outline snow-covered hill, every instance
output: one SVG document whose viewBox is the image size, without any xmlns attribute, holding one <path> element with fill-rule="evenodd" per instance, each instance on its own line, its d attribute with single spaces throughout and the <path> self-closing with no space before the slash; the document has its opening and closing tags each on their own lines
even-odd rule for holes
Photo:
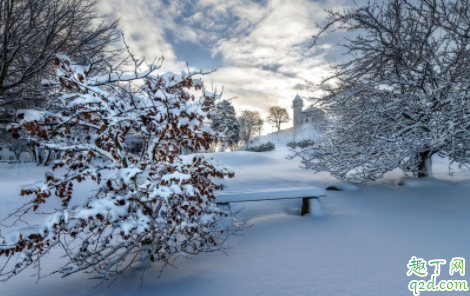
<svg viewBox="0 0 470 296">
<path fill-rule="evenodd" d="M 276 145 L 276 149 L 283 147 L 288 143 L 294 141 L 298 141 L 307 139 L 317 141 L 320 139 L 320 134 L 315 126 L 311 124 L 305 124 L 298 127 L 292 127 L 278 132 L 268 133 L 270 134 L 255 137 L 249 145 L 249 147 L 257 146 L 268 142 L 272 142 Z M 244 145 L 238 150 L 246 150 L 246 145 Z"/>
</svg>

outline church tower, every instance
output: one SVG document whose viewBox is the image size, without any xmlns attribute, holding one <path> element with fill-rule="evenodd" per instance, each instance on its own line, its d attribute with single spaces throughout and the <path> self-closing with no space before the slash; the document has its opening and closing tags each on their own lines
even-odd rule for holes
<svg viewBox="0 0 470 296">
<path fill-rule="evenodd" d="M 293 107 L 292 105 L 293 111 L 293 117 L 294 127 L 296 127 L 302 125 L 302 115 L 303 101 L 298 94 L 297 94 L 293 101 Z"/>
</svg>

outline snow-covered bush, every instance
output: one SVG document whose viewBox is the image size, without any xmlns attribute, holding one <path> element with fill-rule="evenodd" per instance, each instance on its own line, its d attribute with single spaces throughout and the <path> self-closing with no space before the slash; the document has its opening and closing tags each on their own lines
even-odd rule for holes
<svg viewBox="0 0 470 296">
<path fill-rule="evenodd" d="M 271 151 L 275 150 L 275 146 L 272 142 L 268 142 L 266 143 L 258 145 L 260 146 L 255 146 L 247 148 L 246 147 L 246 151 L 258 152 L 262 152 Z"/>
<path fill-rule="evenodd" d="M 292 149 L 300 148 L 304 149 L 315 145 L 315 141 L 314 141 L 310 139 L 303 139 L 305 140 L 297 141 L 292 141 L 286 144 L 287 146 L 288 147 Z"/>
<path fill-rule="evenodd" d="M 0 255 L 17 257 L 11 269 L 0 268 L 0 275 L 5 281 L 30 266 L 38 266 L 40 260 L 53 260 L 53 256 L 46 259 L 42 257 L 55 247 L 62 248 L 67 255 L 65 264 L 53 271 L 61 273 L 65 276 L 82 271 L 91 272 L 99 279 L 111 278 L 132 267 L 144 268 L 151 262 L 162 261 L 164 266 L 172 255 L 185 255 L 220 250 L 230 231 L 216 230 L 216 222 L 223 213 L 213 205 L 216 191 L 222 187 L 214 183 L 213 178 L 234 177 L 234 172 L 212 159 L 197 155 L 185 161 L 178 155 L 180 145 L 196 152 L 218 141 L 219 134 L 211 130 L 207 118 L 219 96 L 205 91 L 202 82 L 194 77 L 200 73 L 159 73 L 160 65 L 147 65 L 147 70 L 141 70 L 142 61 L 130 56 L 135 68 L 133 72 L 123 72 L 111 68 L 110 72 L 100 77 L 88 77 L 89 67 L 75 64 L 67 56 L 56 56 L 57 80 L 44 82 L 50 87 L 58 86 L 60 94 L 47 111 L 21 110 L 17 113 L 18 122 L 8 127 L 14 135 L 23 129 L 29 133 L 28 141 L 39 147 L 54 151 L 53 169 L 65 168 L 65 175 L 58 176 L 47 172 L 44 181 L 21 189 L 21 195 L 34 195 L 32 199 L 11 216 L 25 218 L 24 214 L 47 206 L 54 195 L 61 199 L 61 206 L 48 211 L 42 223 L 0 235 Z M 74 182 L 97 182 L 101 187 L 84 202 L 74 203 Z M 126 140 L 130 132 L 141 134 L 143 147 L 138 149 Z M 203 92 L 199 100 L 186 91 L 192 88 Z"/>
</svg>

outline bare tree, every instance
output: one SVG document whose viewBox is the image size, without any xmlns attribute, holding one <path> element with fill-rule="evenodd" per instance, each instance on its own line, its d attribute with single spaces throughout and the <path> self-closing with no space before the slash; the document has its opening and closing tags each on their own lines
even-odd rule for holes
<svg viewBox="0 0 470 296">
<path fill-rule="evenodd" d="M 271 106 L 269 110 L 269 115 L 267 118 L 267 122 L 271 124 L 274 124 L 278 129 L 279 132 L 280 130 L 281 124 L 286 123 L 290 121 L 290 118 L 288 113 L 286 109 L 279 106 Z"/>
<path fill-rule="evenodd" d="M 263 131 L 264 124 L 264 120 L 261 118 L 259 118 L 257 124 L 255 124 L 255 132 L 258 133 L 258 136 L 261 136 L 261 134 Z"/>
<path fill-rule="evenodd" d="M 348 51 L 351 60 L 336 67 L 336 74 L 323 82 L 333 82 L 322 102 L 333 118 L 321 145 L 312 150 L 302 152 L 304 167 L 319 171 L 328 171 L 339 178 L 358 181 L 374 180 L 381 177 L 387 172 L 399 167 L 419 177 L 432 176 L 431 158 L 435 153 L 461 165 L 470 165 L 470 108 L 469 104 L 470 64 L 470 0 L 451 1 L 431 0 L 391 0 L 384 3 L 374 1 L 361 6 L 341 11 L 328 11 L 328 24 L 323 27 L 315 40 L 330 27 L 335 26 L 357 34 L 356 38 L 349 38 L 344 46 Z"/>
<path fill-rule="evenodd" d="M 91 0 L 1 0 L 0 5 L 0 111 L 3 122 L 9 122 L 16 109 L 21 108 L 40 106 L 45 98 L 45 93 L 41 86 L 41 81 L 47 84 L 47 77 L 55 75 L 51 62 L 58 52 L 67 54 L 79 61 L 91 65 L 89 71 L 95 71 L 105 65 L 106 60 L 116 52 L 108 46 L 120 38 L 117 21 L 107 22 L 105 16 L 98 14 L 97 1 Z"/>
<path fill-rule="evenodd" d="M 251 111 L 247 110 L 243 111 L 240 117 L 238 117 L 238 121 L 240 126 L 240 138 L 248 147 L 249 143 L 256 134 L 256 133 L 261 134 L 262 128 L 264 121 L 261 117 L 260 113 L 257 111 Z"/>
</svg>

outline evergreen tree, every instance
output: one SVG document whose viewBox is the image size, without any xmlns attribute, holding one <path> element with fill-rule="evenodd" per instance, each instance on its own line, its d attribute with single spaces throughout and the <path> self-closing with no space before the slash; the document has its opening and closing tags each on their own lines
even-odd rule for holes
<svg viewBox="0 0 470 296">
<path fill-rule="evenodd" d="M 223 133 L 222 140 L 222 151 L 225 151 L 226 146 L 233 149 L 237 146 L 240 139 L 240 126 L 236 116 L 236 112 L 233 106 L 230 101 L 226 100 L 222 100 L 217 106 L 212 116 L 212 130 Z"/>
</svg>

